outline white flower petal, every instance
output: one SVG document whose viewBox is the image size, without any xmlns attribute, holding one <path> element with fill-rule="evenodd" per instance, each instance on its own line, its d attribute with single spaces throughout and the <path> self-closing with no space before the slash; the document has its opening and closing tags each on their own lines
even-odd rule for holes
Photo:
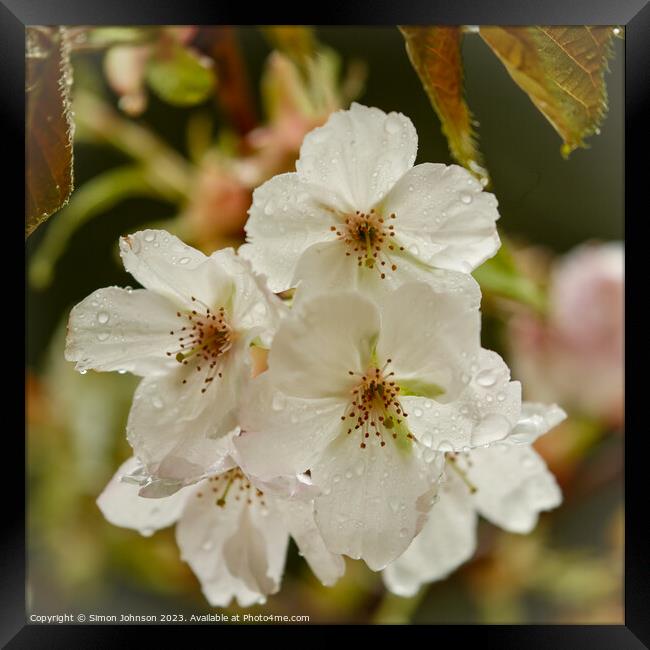
<svg viewBox="0 0 650 650">
<path fill-rule="evenodd" d="M 530 402 L 523 402 L 520 417 L 517 423 L 504 441 L 516 444 L 531 444 L 538 438 L 562 422 L 567 416 L 565 412 L 558 406 L 554 404 L 550 405 Z"/>
<path fill-rule="evenodd" d="M 218 440 L 237 427 L 237 412 L 240 394 L 250 372 L 247 344 L 243 340 L 226 353 L 221 369 L 224 377 L 215 379 L 204 392 L 204 373 L 195 371 L 192 367 L 179 366 L 176 370 L 164 376 L 143 378 L 136 390 L 127 426 L 127 436 L 136 454 L 145 464 L 149 473 L 157 478 L 192 482 L 210 472 L 229 450 L 229 441 Z"/>
<path fill-rule="evenodd" d="M 294 299 L 294 305 L 298 305 L 303 299 L 311 298 L 317 294 L 340 290 L 343 286 L 349 290 L 357 289 L 367 295 L 379 297 L 412 282 L 424 282 L 432 286 L 437 293 L 453 293 L 465 290 L 472 295 L 478 308 L 480 301 L 480 289 L 474 279 L 466 273 L 461 273 L 434 268 L 423 263 L 407 251 L 403 252 L 397 251 L 391 253 L 390 262 L 394 262 L 398 268 L 394 271 L 387 266 L 374 268 L 359 266 L 356 256 L 346 255 L 348 248 L 343 242 L 336 240 L 314 244 L 305 251 L 298 262 L 291 286 L 298 286 Z"/>
<path fill-rule="evenodd" d="M 327 189 L 342 199 L 337 205 L 335 196 L 331 201 L 340 209 L 368 211 L 387 194 L 400 177 L 412 167 L 417 154 L 417 133 L 409 118 L 399 113 L 387 114 L 380 110 L 353 103 L 350 109 L 333 113 L 325 125 L 314 130 L 305 137 L 296 166 L 297 173 L 302 179 Z"/>
<path fill-rule="evenodd" d="M 460 382 L 466 382 L 460 394 L 446 403 L 444 394 L 439 399 L 414 396 L 401 397 L 401 401 L 408 415 L 408 424 L 412 433 L 425 446 L 447 452 L 482 446 L 507 438 L 519 420 L 521 411 L 521 383 L 510 381 L 510 371 L 498 353 L 482 349 L 475 362 L 465 364 Z"/>
<path fill-rule="evenodd" d="M 480 293 L 477 283 L 469 276 L 446 273 L 440 277 L 440 286 L 433 286 L 421 283 L 408 284 L 386 295 L 381 303 L 381 330 L 377 345 L 377 354 L 381 364 L 391 358 L 390 370 L 394 372 L 397 383 L 413 380 L 435 384 L 446 392 L 441 401 L 451 400 L 461 389 L 460 369 L 462 361 L 461 353 L 470 354 L 477 352 L 480 346 L 480 315 L 478 308 Z"/>
<path fill-rule="evenodd" d="M 451 471 L 445 482 L 440 486 L 438 499 L 432 509 L 426 524 L 405 552 L 384 570 L 383 578 L 388 589 L 399 596 L 408 597 L 415 595 L 423 584 L 443 579 L 455 570 L 472 556 L 476 548 L 476 529 L 478 517 L 467 487 Z"/>
<path fill-rule="evenodd" d="M 499 217 L 496 198 L 493 194 L 482 191 L 482 186 L 468 171 L 457 165 L 448 166 L 440 164 L 426 163 L 416 166 L 404 175 L 386 197 L 383 208 L 385 214 L 395 213 L 396 240 L 421 261 L 431 266 L 468 273 L 495 254 L 500 244 L 495 222 Z"/>
<path fill-rule="evenodd" d="M 156 499 L 142 497 L 138 495 L 139 485 L 121 480 L 137 468 L 139 464 L 138 458 L 132 457 L 120 466 L 97 500 L 97 504 L 106 519 L 111 523 L 117 526 L 134 529 L 147 536 L 157 530 L 171 525 L 177 521 L 191 492 L 188 488 L 167 497 Z"/>
<path fill-rule="evenodd" d="M 177 305 L 185 308 L 192 307 L 191 296 L 195 297 L 210 308 L 222 303 L 230 294 L 233 285 L 225 272 L 215 262 L 169 233 L 161 230 L 144 230 L 120 239 L 120 251 L 125 268 L 136 280 L 146 288 L 170 299 Z"/>
<path fill-rule="evenodd" d="M 139 375 L 161 373 L 173 366 L 173 362 L 165 353 L 174 347 L 175 342 L 170 332 L 176 325 L 174 306 L 166 299 L 152 292 L 144 290 L 128 290 L 115 287 L 110 287 L 95 291 L 72 309 L 69 320 L 65 354 L 66 360 L 76 362 L 76 369 L 82 371 L 93 369 L 100 371 L 124 370 Z"/>
<path fill-rule="evenodd" d="M 282 301 L 270 292 L 263 282 L 262 278 L 254 275 L 250 263 L 236 255 L 232 248 L 215 251 L 210 257 L 218 267 L 224 270 L 232 280 L 234 287 L 230 309 L 231 327 L 236 331 L 253 330 L 259 331 L 263 343 L 268 346 L 281 318 L 286 314 L 287 310 Z"/>
<path fill-rule="evenodd" d="M 305 250 L 314 243 L 325 241 L 334 237 L 329 228 L 335 223 L 331 210 L 323 201 L 322 190 L 303 181 L 294 172 L 276 176 L 255 190 L 246 229 L 248 243 L 239 248 L 239 254 L 250 261 L 255 271 L 267 276 L 270 289 L 276 293 L 291 288 L 296 264 Z"/>
<path fill-rule="evenodd" d="M 312 482 L 323 490 L 315 500 L 316 521 L 328 549 L 333 553 L 344 554 L 356 559 L 362 558 L 373 571 L 381 570 L 400 555 L 424 526 L 436 489 L 435 483 L 441 469 L 434 464 L 427 464 L 417 456 L 411 444 L 406 451 L 389 440 L 384 448 L 372 441 L 364 449 L 360 449 L 358 435 L 342 435 L 333 442 L 311 469 Z"/>
<path fill-rule="evenodd" d="M 548 470 L 543 460 L 532 447 L 525 445 L 510 445 L 501 444 L 482 449 L 472 450 L 469 454 L 468 478 L 477 488 L 474 499 L 479 512 L 490 521 L 510 532 L 529 533 L 536 524 L 539 512 L 548 510 L 558 506 L 562 500 L 561 492 L 554 477 Z"/>
<path fill-rule="evenodd" d="M 183 558 L 189 564 L 201 583 L 203 592 L 212 606 L 226 607 L 235 597 L 241 607 L 264 602 L 267 595 L 278 591 L 285 560 L 288 536 L 281 513 L 275 511 L 271 502 L 264 512 L 256 500 L 249 505 L 244 497 L 237 502 L 233 493 L 228 496 L 224 506 L 218 506 L 211 490 L 199 487 L 192 494 L 176 528 L 176 538 Z"/>
<path fill-rule="evenodd" d="M 285 514 L 288 524 L 290 534 L 294 539 L 300 552 L 314 573 L 325 586 L 333 586 L 345 571 L 345 563 L 342 557 L 329 551 L 326 547 L 320 532 L 315 524 L 313 502 L 304 502 L 297 500 L 287 501 L 285 505 Z"/>
<path fill-rule="evenodd" d="M 366 274 L 363 269 L 358 267 L 356 259 L 350 256 L 346 256 L 347 245 L 339 241 L 335 240 L 313 244 L 301 256 L 295 268 L 295 272 L 291 285 L 298 287 L 294 300 L 294 306 L 299 304 L 303 298 L 310 298 L 320 293 L 339 290 L 343 288 L 350 290 L 356 289 Z M 372 279 L 378 272 L 367 269 L 367 273 L 371 274 Z"/>
<path fill-rule="evenodd" d="M 293 316 L 283 322 L 277 332 L 269 356 L 269 366 L 276 386 L 289 395 L 308 398 L 349 397 L 349 391 L 359 378 L 351 376 L 349 372 L 365 372 L 369 364 L 373 344 L 379 329 L 379 315 L 375 304 L 358 293 L 339 292 L 302 302 Z"/>
<path fill-rule="evenodd" d="M 273 385 L 271 372 L 267 371 L 252 381 L 249 388 L 243 397 L 239 419 L 243 433 L 233 441 L 239 453 L 241 464 L 249 474 L 262 479 L 278 476 L 299 474 L 309 469 L 322 451 L 341 430 L 341 416 L 347 406 L 339 399 L 314 400 L 290 397 L 279 391 Z"/>
</svg>

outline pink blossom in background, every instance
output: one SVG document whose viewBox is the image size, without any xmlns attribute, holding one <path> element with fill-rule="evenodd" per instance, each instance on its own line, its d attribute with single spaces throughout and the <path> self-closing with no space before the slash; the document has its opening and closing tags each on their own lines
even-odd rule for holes
<svg viewBox="0 0 650 650">
<path fill-rule="evenodd" d="M 604 244 L 589 244 L 578 247 L 557 261 L 550 275 L 549 294 L 549 309 L 546 321 L 528 313 L 514 318 L 510 328 L 514 374 L 527 388 L 527 399 L 556 401 L 576 415 L 583 415 L 602 420 L 614 427 L 622 427 L 624 414 L 624 248 L 620 241 Z"/>
</svg>

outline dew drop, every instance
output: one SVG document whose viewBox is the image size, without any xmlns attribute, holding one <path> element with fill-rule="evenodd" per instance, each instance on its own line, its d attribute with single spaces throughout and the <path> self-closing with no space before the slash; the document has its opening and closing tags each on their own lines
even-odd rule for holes
<svg viewBox="0 0 650 650">
<path fill-rule="evenodd" d="M 144 236 L 144 240 L 147 242 L 152 242 L 155 240 L 156 236 L 154 232 L 150 231 L 147 231 Z"/>
<path fill-rule="evenodd" d="M 152 403 L 155 409 L 162 409 L 164 405 L 163 401 L 162 400 L 159 396 L 155 396 L 152 400 Z"/>
<path fill-rule="evenodd" d="M 452 443 L 447 440 L 442 440 L 438 446 L 438 451 L 443 453 L 452 452 L 454 449 Z"/>
<path fill-rule="evenodd" d="M 286 405 L 286 401 L 284 397 L 281 393 L 276 393 L 273 398 L 272 402 L 272 406 L 273 410 L 278 411 L 284 409 Z"/>
<path fill-rule="evenodd" d="M 481 446 L 504 438 L 510 432 L 510 423 L 504 416 L 497 414 L 489 414 L 477 425 L 471 434 L 471 441 L 473 446 Z"/>
<path fill-rule="evenodd" d="M 101 342 L 106 341 L 109 337 L 109 333 L 104 331 L 103 332 L 99 332 L 97 335 L 97 339 Z"/>
<path fill-rule="evenodd" d="M 109 320 L 110 317 L 107 311 L 100 311 L 97 315 L 97 321 L 101 324 L 106 324 Z"/>
<path fill-rule="evenodd" d="M 188 264 L 190 260 L 189 259 L 188 257 L 181 257 L 183 258 L 179 259 L 179 263 L 180 265 L 184 265 Z"/>
<path fill-rule="evenodd" d="M 461 192 L 459 196 L 460 200 L 462 203 L 467 205 L 471 203 L 472 203 L 473 198 L 471 194 L 466 192 Z"/>
<path fill-rule="evenodd" d="M 392 134 L 396 134 L 400 132 L 401 128 L 401 124 L 398 118 L 394 115 L 389 115 L 385 121 L 384 125 L 386 132 Z"/>
<path fill-rule="evenodd" d="M 437 454 L 436 453 L 433 449 L 427 448 L 424 452 L 423 454 L 423 458 L 425 462 L 430 463 L 435 458 Z"/>
<path fill-rule="evenodd" d="M 476 383 L 481 386 L 487 388 L 493 386 L 496 382 L 497 377 L 495 372 L 491 369 L 487 369 L 478 373 L 476 377 Z"/>
<path fill-rule="evenodd" d="M 423 413 L 423 411 L 419 408 L 415 408 L 414 411 L 414 415 L 417 417 L 421 417 Z"/>
</svg>

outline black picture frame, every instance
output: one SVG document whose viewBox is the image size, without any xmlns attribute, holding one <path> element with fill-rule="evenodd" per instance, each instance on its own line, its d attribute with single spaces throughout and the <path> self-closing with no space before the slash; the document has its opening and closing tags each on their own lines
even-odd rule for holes
<svg viewBox="0 0 650 650">
<path fill-rule="evenodd" d="M 4 190 L 16 204 L 12 211 L 4 200 L 5 216 L 17 230 L 24 227 L 17 215 L 24 207 L 24 196 L 19 189 L 25 178 L 19 161 L 24 160 L 24 52 L 25 26 L 36 24 L 244 24 L 254 17 L 256 24 L 548 24 L 625 25 L 625 146 L 626 158 L 625 199 L 626 279 L 626 369 L 625 516 L 625 624 L 618 626 L 439 626 L 429 639 L 432 644 L 452 642 L 456 645 L 478 641 L 495 648 L 561 648 L 618 649 L 650 647 L 650 570 L 645 497 L 648 456 L 642 452 L 648 427 L 640 428 L 645 387 L 641 372 L 636 382 L 633 374 L 644 361 L 630 362 L 627 350 L 647 352 L 640 335 L 648 331 L 643 315 L 641 289 L 647 273 L 633 273 L 639 260 L 634 249 L 643 245 L 642 223 L 647 213 L 647 154 L 644 135 L 648 130 L 650 83 L 650 7 L 647 0 L 547 0 L 535 3 L 531 0 L 468 1 L 433 0 L 403 3 L 386 0 L 366 0 L 344 5 L 340 2 L 320 3 L 318 15 L 304 7 L 268 3 L 258 8 L 242 3 L 159 0 L 0 0 L 0 118 L 3 129 Z M 25 437 L 20 435 L 20 419 L 17 427 L 4 426 L 4 533 L 0 542 L 0 643 L 9 648 L 97 648 L 117 646 L 142 626 L 121 627 L 66 625 L 27 625 L 25 613 Z M 7 387 L 17 390 L 16 398 L 5 397 L 12 408 L 24 403 L 24 387 L 5 376 Z M 205 625 L 194 627 L 210 643 L 218 643 L 223 627 L 218 632 Z M 11 283 L 18 294 L 12 305 L 24 304 L 25 284 Z M 162 630 L 170 644 L 178 633 L 187 634 L 168 625 Z M 5 307 L 4 315 L 20 313 L 15 307 Z M 249 627 L 243 634 L 255 633 L 260 627 Z M 10 228 L 12 239 L 23 236 Z"/>
</svg>

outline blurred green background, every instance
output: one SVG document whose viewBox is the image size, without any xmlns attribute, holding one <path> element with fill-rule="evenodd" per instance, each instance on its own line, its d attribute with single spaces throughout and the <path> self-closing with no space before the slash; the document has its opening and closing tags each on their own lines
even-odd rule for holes
<svg viewBox="0 0 650 650">
<path fill-rule="evenodd" d="M 149 224 L 176 217 L 178 206 L 164 201 L 140 197 L 124 199 L 79 227 L 71 237 L 47 287 L 28 287 L 27 306 L 29 510 L 29 609 L 40 614 L 67 612 L 199 613 L 209 611 L 193 575 L 179 559 L 171 530 L 146 538 L 105 523 L 93 501 L 129 451 L 123 432 L 135 378 L 117 375 L 77 375 L 62 358 L 64 322 L 71 307 L 100 286 L 133 284 L 116 257 L 117 237 Z M 554 513 L 543 515 L 536 531 L 527 537 L 506 534 L 486 524 L 481 528 L 478 556 L 446 580 L 432 585 L 413 602 L 386 596 L 379 577 L 357 562 L 349 561 L 346 577 L 332 590 L 320 587 L 292 546 L 282 591 L 253 612 L 309 614 L 312 621 L 345 622 L 353 621 L 618 623 L 622 621 L 622 436 L 610 426 L 578 416 L 562 427 L 563 435 L 577 444 L 560 441 L 546 449 L 551 467 L 560 467 L 566 502 Z M 550 259 L 586 241 L 620 240 L 623 236 L 623 125 L 624 41 L 616 40 L 606 76 L 610 109 L 598 135 L 588 139 L 589 148 L 577 150 L 565 161 L 560 155 L 561 140 L 477 34 L 468 34 L 463 43 L 467 100 L 479 125 L 479 140 L 500 206 L 500 230 L 515 241 L 544 246 Z M 396 28 L 318 28 L 319 41 L 335 50 L 344 62 L 365 61 L 367 76 L 359 102 L 408 114 L 419 134 L 418 161 L 452 162 L 439 123 L 405 53 L 403 39 Z M 174 108 L 150 93 L 147 110 L 132 121 L 152 131 L 183 156 L 187 156 L 187 124 L 196 113 L 213 117 L 217 135 L 226 118 L 211 99 L 193 108 Z M 78 189 L 102 172 L 130 161 L 128 155 L 104 144 L 80 139 L 75 146 L 75 184 Z M 257 28 L 237 28 L 236 35 L 246 67 L 258 115 L 264 115 L 259 81 L 271 47 Z M 103 51 L 75 54 L 75 91 L 91 91 L 115 108 L 118 98 L 108 86 L 102 68 Z M 488 312 L 484 332 L 491 346 L 508 358 L 509 351 L 503 338 L 511 311 Z M 55 215 L 27 241 L 28 265 L 59 216 Z"/>
</svg>

